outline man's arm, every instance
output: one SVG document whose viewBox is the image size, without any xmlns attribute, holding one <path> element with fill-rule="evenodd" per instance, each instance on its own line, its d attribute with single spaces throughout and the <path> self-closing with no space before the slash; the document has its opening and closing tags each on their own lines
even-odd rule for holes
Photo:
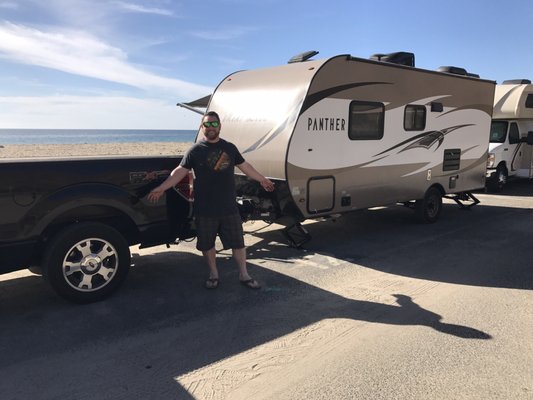
<svg viewBox="0 0 533 400">
<path fill-rule="evenodd" d="M 242 172 L 252 179 L 257 180 L 266 191 L 270 192 L 274 190 L 274 183 L 265 177 L 256 170 L 251 164 L 245 161 L 237 166 Z"/>
<path fill-rule="evenodd" d="M 181 166 L 177 166 L 171 173 L 164 182 L 163 182 L 157 187 L 152 190 L 148 195 L 148 200 L 152 202 L 157 202 L 162 195 L 163 195 L 165 191 L 179 183 L 189 172 L 190 170 Z"/>
</svg>

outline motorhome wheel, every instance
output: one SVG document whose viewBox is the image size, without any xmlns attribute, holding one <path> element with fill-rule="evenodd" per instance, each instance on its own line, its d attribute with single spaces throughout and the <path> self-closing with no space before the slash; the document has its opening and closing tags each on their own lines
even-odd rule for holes
<svg viewBox="0 0 533 400">
<path fill-rule="evenodd" d="M 498 166 L 494 175 L 490 181 L 487 184 L 488 189 L 493 192 L 501 192 L 507 182 L 508 173 L 506 167 L 503 165 L 498 165 Z"/>
<path fill-rule="evenodd" d="M 128 244 L 122 235 L 112 227 L 101 223 L 80 223 L 68 227 L 56 234 L 49 243 L 44 257 L 43 268 L 44 277 L 58 294 L 72 301 L 80 303 L 88 303 L 101 300 L 113 293 L 124 280 L 129 269 L 130 263 L 130 253 Z"/>
<path fill-rule="evenodd" d="M 422 222 L 429 223 L 433 223 L 437 221 L 440 215 L 442 208 L 442 194 L 440 190 L 435 187 L 430 187 L 426 192 L 424 198 L 416 201 L 415 204 L 415 212 L 418 219 Z"/>
</svg>

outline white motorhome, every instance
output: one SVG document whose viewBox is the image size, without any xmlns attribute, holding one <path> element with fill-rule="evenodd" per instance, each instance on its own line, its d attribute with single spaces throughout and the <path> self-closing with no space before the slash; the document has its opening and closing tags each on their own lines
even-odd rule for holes
<svg viewBox="0 0 533 400">
<path fill-rule="evenodd" d="M 493 119 L 491 130 L 487 168 L 487 188 L 492 191 L 498 192 L 502 190 L 509 177 L 526 178 L 533 178 L 533 86 L 530 80 L 520 79 L 522 80 L 508 80 L 496 86 L 494 101 Z"/>
<path fill-rule="evenodd" d="M 463 207 L 462 201 L 478 203 L 470 191 L 485 187 L 486 165 L 495 82 L 478 78 L 461 68 L 443 66 L 441 72 L 414 68 L 414 55 L 410 53 L 379 54 L 366 59 L 343 55 L 317 60 L 308 60 L 318 52 L 308 52 L 294 58 L 285 65 L 233 73 L 222 80 L 210 98 L 207 109 L 218 112 L 222 121 L 222 137 L 236 144 L 242 153 L 261 173 L 275 181 L 277 189 L 271 196 L 243 176 L 237 176 L 238 190 L 258 218 L 275 221 L 300 230 L 299 222 L 309 218 L 329 216 L 372 207 L 402 203 L 415 209 L 421 219 L 431 223 L 437 220 L 442 208 L 442 196 L 450 196 Z M 187 103 L 198 106 L 198 102 Z"/>
</svg>

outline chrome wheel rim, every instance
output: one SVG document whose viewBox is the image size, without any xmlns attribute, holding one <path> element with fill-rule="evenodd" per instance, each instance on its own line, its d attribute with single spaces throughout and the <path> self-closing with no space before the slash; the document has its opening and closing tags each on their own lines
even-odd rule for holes
<svg viewBox="0 0 533 400">
<path fill-rule="evenodd" d="M 117 251 L 112 244 L 105 240 L 97 238 L 89 238 L 81 241 L 72 246 L 64 258 L 62 268 L 63 276 L 66 282 L 73 288 L 78 291 L 85 292 L 91 292 L 99 290 L 111 282 L 118 270 L 119 260 Z"/>
</svg>

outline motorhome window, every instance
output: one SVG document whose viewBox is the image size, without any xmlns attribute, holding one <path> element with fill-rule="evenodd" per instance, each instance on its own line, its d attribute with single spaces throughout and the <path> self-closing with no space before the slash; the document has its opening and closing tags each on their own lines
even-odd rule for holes
<svg viewBox="0 0 533 400">
<path fill-rule="evenodd" d="M 420 131 L 425 129 L 426 119 L 426 107 L 422 105 L 408 105 L 405 107 L 404 118 L 404 129 L 407 131 Z"/>
<path fill-rule="evenodd" d="M 533 108 L 533 94 L 528 94 L 527 99 L 526 97 L 526 102 L 525 107 L 528 108 Z"/>
<path fill-rule="evenodd" d="M 520 136 L 518 127 L 516 123 L 511 123 L 509 131 L 509 144 L 515 144 L 520 142 Z"/>
<path fill-rule="evenodd" d="M 350 103 L 349 126 L 349 138 L 352 140 L 378 140 L 383 137 L 384 123 L 384 104 L 376 102 L 353 101 Z"/>
<path fill-rule="evenodd" d="M 504 143 L 506 139 L 506 138 L 508 123 L 507 121 L 493 121 L 491 124 L 490 142 L 493 143 Z"/>
</svg>

